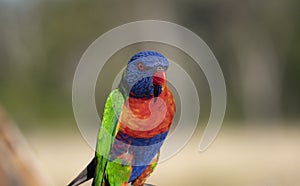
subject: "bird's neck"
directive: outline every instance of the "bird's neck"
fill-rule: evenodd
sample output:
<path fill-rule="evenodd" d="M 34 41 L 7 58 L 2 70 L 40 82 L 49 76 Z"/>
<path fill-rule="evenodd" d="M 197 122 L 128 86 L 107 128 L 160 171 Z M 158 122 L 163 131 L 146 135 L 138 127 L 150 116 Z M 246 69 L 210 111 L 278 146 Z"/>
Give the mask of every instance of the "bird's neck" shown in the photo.
<path fill-rule="evenodd" d="M 128 84 L 125 79 L 122 79 L 120 83 L 119 88 L 122 93 L 124 96 L 125 97 L 137 98 L 146 99 L 150 99 L 154 97 L 154 89 L 151 76 L 146 78 L 144 78 L 131 87 Z M 163 89 L 162 87 L 161 87 L 157 89 L 158 93 L 159 96 Z"/>

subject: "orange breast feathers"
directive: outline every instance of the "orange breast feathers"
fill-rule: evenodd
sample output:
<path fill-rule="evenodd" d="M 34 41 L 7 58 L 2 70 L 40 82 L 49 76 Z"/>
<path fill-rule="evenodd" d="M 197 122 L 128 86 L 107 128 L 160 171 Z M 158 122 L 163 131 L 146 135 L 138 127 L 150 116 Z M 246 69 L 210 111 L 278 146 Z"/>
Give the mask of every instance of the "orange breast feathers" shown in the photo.
<path fill-rule="evenodd" d="M 154 103 L 154 99 L 147 99 L 129 98 L 124 104 L 123 109 L 121 115 L 119 119 L 120 126 L 119 130 L 133 137 L 142 138 L 149 138 L 161 133 L 168 131 L 171 125 L 174 116 L 175 110 L 175 104 L 173 96 L 170 90 L 165 86 L 161 94 L 157 98 Z"/>

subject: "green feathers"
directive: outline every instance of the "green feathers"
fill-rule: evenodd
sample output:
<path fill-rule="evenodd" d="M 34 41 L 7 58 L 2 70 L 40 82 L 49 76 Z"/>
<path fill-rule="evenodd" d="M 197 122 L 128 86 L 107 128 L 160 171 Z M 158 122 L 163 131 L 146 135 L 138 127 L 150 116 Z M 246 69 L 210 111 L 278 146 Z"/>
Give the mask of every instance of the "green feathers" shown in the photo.
<path fill-rule="evenodd" d="M 119 90 L 115 88 L 109 95 L 106 102 L 103 115 L 101 128 L 99 130 L 96 149 L 96 156 L 98 164 L 96 168 L 94 181 L 93 184 L 97 186 L 101 186 L 105 171 L 107 167 L 108 159 L 110 152 L 111 146 L 115 137 L 118 126 L 118 119 L 121 113 L 124 102 L 124 100 L 123 96 Z"/>
<path fill-rule="evenodd" d="M 122 165 L 122 160 L 120 159 L 118 159 L 112 162 L 109 162 L 107 166 L 107 171 L 109 183 L 113 185 L 119 185 L 117 186 L 124 184 L 122 183 L 127 183 L 127 182 L 130 177 L 131 171 L 131 167 L 127 165 Z"/>

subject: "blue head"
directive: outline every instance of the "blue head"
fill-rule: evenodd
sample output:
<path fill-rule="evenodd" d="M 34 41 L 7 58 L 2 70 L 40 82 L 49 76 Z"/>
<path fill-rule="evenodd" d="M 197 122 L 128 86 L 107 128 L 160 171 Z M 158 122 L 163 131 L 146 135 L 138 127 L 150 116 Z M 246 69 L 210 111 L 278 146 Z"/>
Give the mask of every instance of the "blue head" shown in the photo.
<path fill-rule="evenodd" d="M 130 96 L 138 98 L 148 98 L 157 97 L 160 93 L 165 85 L 166 81 L 165 71 L 168 69 L 169 63 L 167 59 L 161 54 L 157 52 L 153 51 L 143 51 L 135 54 L 129 61 L 123 77 L 123 81 L 125 81 L 128 86 L 127 87 Z"/>

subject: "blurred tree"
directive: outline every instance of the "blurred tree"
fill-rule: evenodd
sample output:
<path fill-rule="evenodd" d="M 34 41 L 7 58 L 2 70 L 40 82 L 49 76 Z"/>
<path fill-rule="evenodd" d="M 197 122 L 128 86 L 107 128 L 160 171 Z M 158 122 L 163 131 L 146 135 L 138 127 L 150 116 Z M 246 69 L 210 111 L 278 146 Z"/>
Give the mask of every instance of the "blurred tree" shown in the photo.
<path fill-rule="evenodd" d="M 45 179 L 45 175 L 39 167 L 37 161 L 35 157 L 32 153 L 29 147 L 26 143 L 24 138 L 17 128 L 7 118 L 2 108 L 0 108 L 0 158 L 0 185 L 11 186 L 19 185 L 20 186 L 36 186 L 43 185 L 47 186 L 50 185 L 49 180 Z"/>
<path fill-rule="evenodd" d="M 299 2 L 279 0 L 271 3 L 254 1 L 248 2 L 235 0 L 227 1 L 199 1 L 191 0 L 183 1 L 179 0 L 173 1 L 142 1 L 136 0 L 128 2 L 109 1 L 105 0 L 101 1 L 68 0 L 58 1 L 0 1 L 0 101 L 16 119 L 27 121 L 22 123 L 38 124 L 41 120 L 59 124 L 64 123 L 56 121 L 72 120 L 71 93 L 72 78 L 78 61 L 85 50 L 98 36 L 114 27 L 128 22 L 146 19 L 156 19 L 170 21 L 183 25 L 197 34 L 207 42 L 218 59 L 224 73 L 227 85 L 228 95 L 228 112 L 227 119 L 245 118 L 250 120 L 257 119 L 280 119 L 282 114 L 286 118 L 299 118 L 300 88 L 294 83 L 299 80 L 300 68 L 299 62 L 300 58 L 299 51 L 300 46 L 299 31 Z M 197 73 L 192 68 L 191 73 Z"/>

